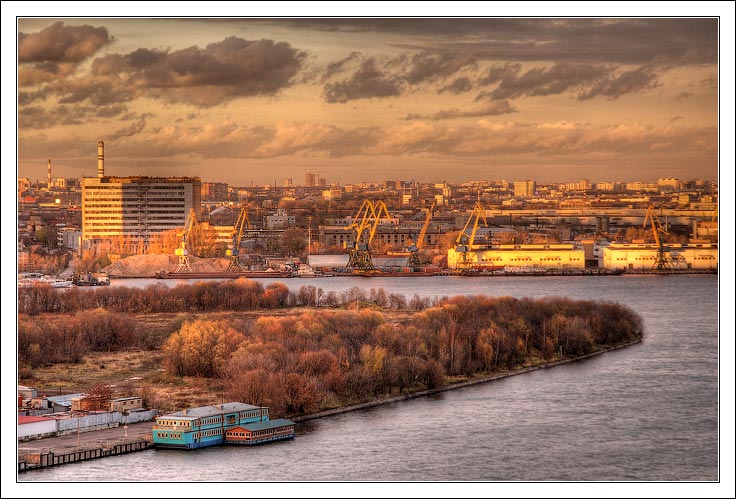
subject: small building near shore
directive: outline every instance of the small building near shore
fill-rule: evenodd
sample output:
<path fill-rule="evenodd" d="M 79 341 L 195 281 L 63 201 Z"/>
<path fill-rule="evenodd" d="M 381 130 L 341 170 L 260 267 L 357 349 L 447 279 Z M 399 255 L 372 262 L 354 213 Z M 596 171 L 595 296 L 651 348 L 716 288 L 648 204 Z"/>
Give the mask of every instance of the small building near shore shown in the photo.
<path fill-rule="evenodd" d="M 82 395 L 78 393 L 77 394 L 73 394 L 48 397 L 44 394 L 40 397 L 37 396 L 31 399 L 30 404 L 30 409 L 35 410 L 42 411 L 42 413 L 53 413 L 66 412 L 71 410 L 73 398 L 74 399 Z"/>
<path fill-rule="evenodd" d="M 44 436 L 55 436 L 57 429 L 57 423 L 55 419 L 37 416 L 29 416 L 19 415 L 17 422 L 17 433 L 18 439 L 24 439 L 30 437 L 38 438 Z"/>
<path fill-rule="evenodd" d="M 140 409 L 142 409 L 142 398 L 139 396 L 133 396 L 129 397 L 126 397 L 111 399 L 107 402 L 109 411 L 114 412 L 116 411 L 123 412 Z"/>

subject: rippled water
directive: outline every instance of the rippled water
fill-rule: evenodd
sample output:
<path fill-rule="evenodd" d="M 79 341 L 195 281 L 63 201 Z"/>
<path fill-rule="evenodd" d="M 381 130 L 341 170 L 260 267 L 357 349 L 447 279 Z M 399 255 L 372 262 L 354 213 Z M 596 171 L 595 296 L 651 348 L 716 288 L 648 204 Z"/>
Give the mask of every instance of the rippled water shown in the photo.
<path fill-rule="evenodd" d="M 217 447 L 190 452 L 154 450 L 23 473 L 18 480 L 65 481 L 185 481 L 660 481 L 718 481 L 718 276 L 684 275 L 680 276 L 545 277 L 479 278 L 436 277 L 411 279 L 353 278 L 284 279 L 293 290 L 306 284 L 337 291 L 353 286 L 374 287 L 407 295 L 436 296 L 471 294 L 523 297 L 559 296 L 620 302 L 634 308 L 644 319 L 645 337 L 642 343 L 582 361 L 427 397 L 298 424 L 295 440 L 251 448 Z M 119 280 L 115 285 L 134 283 Z"/>

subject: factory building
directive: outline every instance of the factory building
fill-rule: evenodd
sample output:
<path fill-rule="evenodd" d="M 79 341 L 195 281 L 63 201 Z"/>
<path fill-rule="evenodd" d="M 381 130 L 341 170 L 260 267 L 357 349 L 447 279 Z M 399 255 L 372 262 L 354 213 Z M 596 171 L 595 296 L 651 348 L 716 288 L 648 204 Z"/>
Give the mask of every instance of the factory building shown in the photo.
<path fill-rule="evenodd" d="M 544 244 L 496 245 L 488 249 L 475 249 L 467 252 L 459 251 L 455 248 L 449 248 L 448 253 L 448 267 L 452 269 L 467 267 L 482 269 L 537 270 L 581 270 L 585 268 L 585 250 L 573 243 L 557 243 L 555 244 Z"/>
<path fill-rule="evenodd" d="M 647 271 L 652 270 L 658 259 L 658 246 L 654 244 L 635 244 L 613 243 L 608 246 L 601 248 L 601 255 L 599 259 L 599 267 L 607 269 L 638 270 Z M 716 270 L 718 266 L 718 247 L 716 243 L 684 243 L 682 244 L 669 244 L 665 247 L 664 258 L 673 270 Z"/>
<path fill-rule="evenodd" d="M 197 177 L 148 177 L 144 176 L 122 177 L 106 176 L 104 170 L 104 143 L 98 142 L 98 177 L 83 177 L 82 182 L 82 241 L 85 248 L 104 241 L 120 241 L 124 245 L 147 247 L 151 237 L 158 233 L 183 227 L 189 212 L 193 207 L 198 216 L 201 211 L 201 180 Z"/>

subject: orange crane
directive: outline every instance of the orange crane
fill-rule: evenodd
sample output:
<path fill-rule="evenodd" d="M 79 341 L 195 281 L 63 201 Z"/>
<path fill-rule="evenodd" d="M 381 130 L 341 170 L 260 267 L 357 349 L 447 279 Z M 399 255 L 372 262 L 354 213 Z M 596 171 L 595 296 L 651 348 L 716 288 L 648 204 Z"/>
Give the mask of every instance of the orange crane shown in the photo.
<path fill-rule="evenodd" d="M 244 269 L 240 266 L 239 257 L 239 251 L 240 243 L 242 239 L 245 227 L 249 229 L 251 228 L 251 224 L 249 220 L 246 208 L 242 206 L 237 220 L 233 228 L 231 235 L 231 242 L 226 252 L 226 254 L 230 259 L 229 265 L 225 272 L 240 272 Z"/>
<path fill-rule="evenodd" d="M 389 219 L 391 218 L 387 207 L 383 201 L 378 201 L 374 203 L 369 200 L 364 200 L 356 215 L 353 223 L 345 228 L 345 230 L 354 230 L 354 242 L 345 245 L 350 251 L 347 267 L 359 271 L 371 271 L 375 269 L 370 252 L 370 246 L 382 219 Z M 366 230 L 368 235 L 365 238 Z"/>
<path fill-rule="evenodd" d="M 181 237 L 180 247 L 175 249 L 175 254 L 179 259 L 179 263 L 174 273 L 188 273 L 192 272 L 189 262 L 188 253 L 189 235 L 194 226 L 198 223 L 195 211 L 193 207 L 189 212 L 184 225 L 182 233 L 177 233 L 177 235 Z"/>
<path fill-rule="evenodd" d="M 410 253 L 408 260 L 408 266 L 414 269 L 418 269 L 421 266 L 419 256 L 419 251 L 423 245 L 425 240 L 427 230 L 433 214 L 434 202 L 427 211 L 426 217 L 418 238 L 407 248 Z"/>
<path fill-rule="evenodd" d="M 467 221 L 463 229 L 456 239 L 456 244 L 455 251 L 462 254 L 461 261 L 458 262 L 458 267 L 465 268 L 472 266 L 474 262 L 469 259 L 469 253 L 472 252 L 479 223 L 482 220 L 485 227 L 489 227 L 485 215 L 485 210 L 478 199 L 475 205 L 474 209 Z M 473 222 L 471 227 L 471 221 Z"/>
<path fill-rule="evenodd" d="M 670 255 L 670 248 L 664 244 L 664 242 L 661 236 L 668 235 L 669 233 L 662 225 L 658 217 L 654 212 L 654 205 L 649 205 L 645 218 L 643 226 L 646 229 L 648 223 L 650 224 L 654 240 L 657 247 L 657 255 L 653 266 L 653 270 L 661 271 L 668 270 L 672 270 L 672 263 Z"/>

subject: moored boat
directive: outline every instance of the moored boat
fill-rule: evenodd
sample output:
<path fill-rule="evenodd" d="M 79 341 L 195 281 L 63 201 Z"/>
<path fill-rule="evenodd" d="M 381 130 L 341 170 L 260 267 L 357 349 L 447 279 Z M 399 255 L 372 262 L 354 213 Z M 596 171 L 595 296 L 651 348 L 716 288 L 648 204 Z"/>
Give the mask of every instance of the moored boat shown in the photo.
<path fill-rule="evenodd" d="M 268 407 L 262 407 L 236 402 L 231 402 L 223 404 L 193 408 L 156 417 L 152 432 L 153 445 L 160 448 L 191 449 L 231 443 L 226 435 L 231 434 L 232 443 L 243 443 L 249 445 L 294 437 L 294 423 L 284 419 L 269 421 Z"/>
<path fill-rule="evenodd" d="M 19 274 L 17 283 L 19 287 L 49 286 L 55 288 L 68 288 L 73 286 L 73 282 L 71 281 L 51 276 L 35 272 L 29 272 L 31 273 Z"/>
<path fill-rule="evenodd" d="M 252 423 L 237 426 L 226 431 L 225 436 L 225 443 L 239 445 L 255 445 L 279 440 L 292 439 L 295 437 L 294 424 L 292 421 L 285 419 L 278 419 L 268 421 Z"/>

